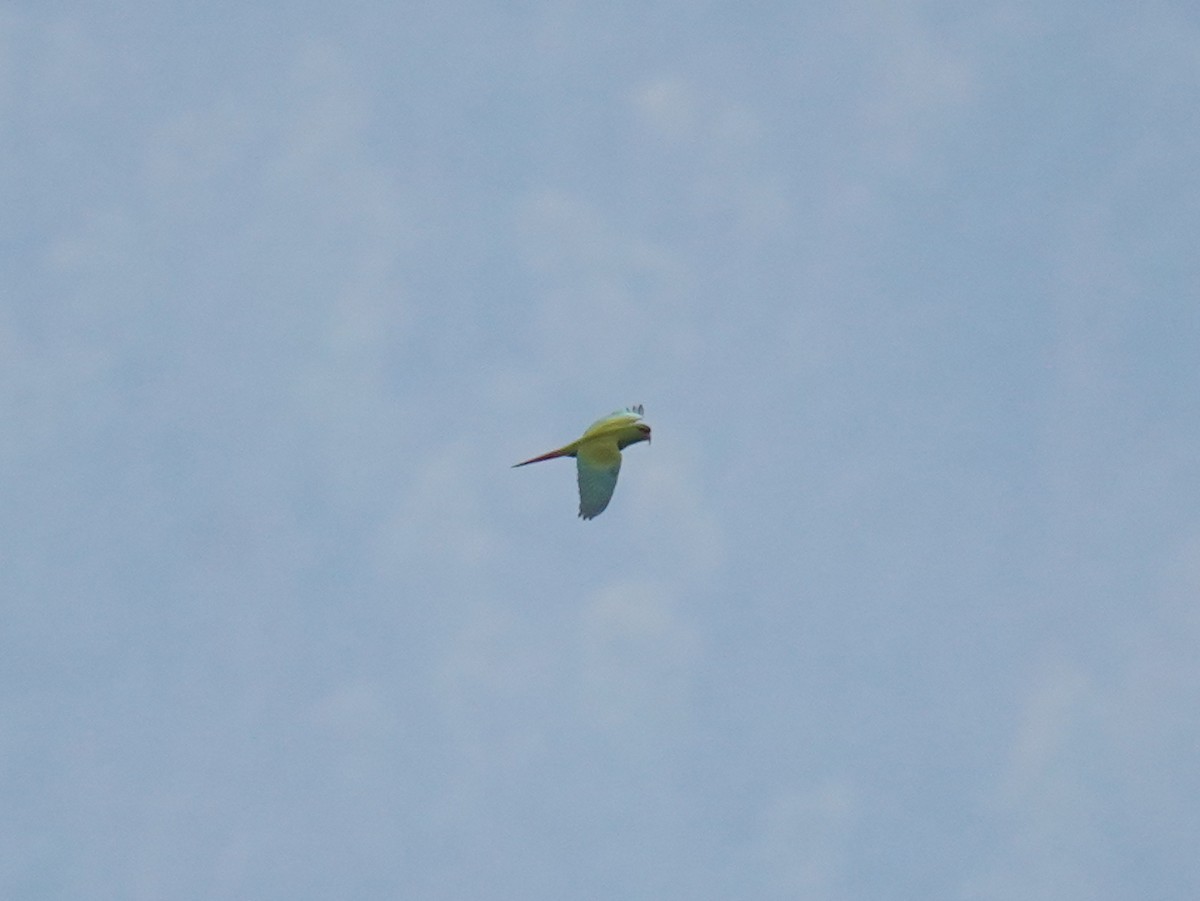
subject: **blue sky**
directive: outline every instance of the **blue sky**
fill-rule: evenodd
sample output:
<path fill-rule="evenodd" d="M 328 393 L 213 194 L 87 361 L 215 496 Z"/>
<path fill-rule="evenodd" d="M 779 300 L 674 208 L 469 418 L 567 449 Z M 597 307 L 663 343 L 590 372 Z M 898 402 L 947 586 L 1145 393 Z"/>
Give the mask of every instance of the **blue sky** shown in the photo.
<path fill-rule="evenodd" d="M 0 4 L 0 493 L 0 896 L 33 899 L 289 898 L 548 899 L 1193 899 L 1200 888 L 1200 654 L 1200 354 L 1200 15 L 1187 3 L 860 3 L 811 9 L 783 3 L 258 4 Z M 509 466 L 570 440 L 601 414 L 642 402 L 656 440 L 629 449 L 613 505 L 595 522 L 579 522 L 571 465 Z"/>

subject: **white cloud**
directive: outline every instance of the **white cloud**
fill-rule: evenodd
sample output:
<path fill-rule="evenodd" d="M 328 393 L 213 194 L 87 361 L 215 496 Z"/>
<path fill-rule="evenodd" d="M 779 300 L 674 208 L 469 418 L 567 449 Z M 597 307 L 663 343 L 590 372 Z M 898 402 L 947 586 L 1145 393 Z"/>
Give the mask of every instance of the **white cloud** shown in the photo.
<path fill-rule="evenodd" d="M 869 139 L 885 164 L 890 166 L 912 164 L 930 136 L 936 136 L 945 117 L 953 114 L 973 100 L 976 88 L 970 57 L 954 45 L 948 30 L 940 31 L 922 21 L 926 9 L 919 3 L 892 3 L 867 0 L 857 6 L 852 14 L 853 24 L 872 42 L 872 64 L 860 108 Z"/>
<path fill-rule="evenodd" d="M 737 237 L 766 236 L 792 225 L 795 218 L 789 195 L 793 179 L 766 161 L 768 149 L 779 136 L 771 134 L 762 121 L 762 113 L 748 104 L 705 93 L 680 76 L 661 76 L 636 87 L 629 102 L 641 131 L 654 137 L 671 163 L 668 168 L 673 178 L 681 179 L 687 200 L 697 215 L 727 222 Z"/>
<path fill-rule="evenodd" d="M 585 383 L 602 416 L 611 403 L 612 386 L 643 383 L 647 372 L 661 364 L 663 353 L 688 353 L 687 335 L 693 328 L 693 314 L 683 301 L 689 280 L 687 270 L 668 248 L 630 233 L 607 221 L 597 207 L 565 192 L 543 191 L 525 199 L 516 215 L 519 245 L 524 261 L 536 280 L 534 333 L 537 337 L 538 367 L 547 376 L 576 392 Z"/>
<path fill-rule="evenodd" d="M 1081 671 L 1064 663 L 1054 667 L 1040 678 L 1026 702 L 1013 744 L 1006 783 L 1001 795 L 1007 803 L 1024 804 L 1045 799 L 1049 781 L 1053 782 L 1055 770 L 1073 746 L 1080 723 L 1081 707 L 1086 705 L 1089 695 L 1088 679 Z"/>
<path fill-rule="evenodd" d="M 714 501 L 712 480 L 705 475 L 705 464 L 712 465 L 712 454 L 704 446 L 702 436 L 678 422 L 663 418 L 658 442 L 628 461 L 625 487 L 639 544 L 657 571 L 679 580 L 679 588 L 699 588 L 720 571 L 726 561 L 728 537 L 722 528 Z"/>
<path fill-rule="evenodd" d="M 632 100 L 634 108 L 646 125 L 665 139 L 675 142 L 692 139 L 698 126 L 697 102 L 690 87 L 680 77 L 662 77 L 639 86 L 635 91 Z"/>
<path fill-rule="evenodd" d="M 635 747 L 663 730 L 675 728 L 687 719 L 692 676 L 701 651 L 697 631 L 669 589 L 658 583 L 625 579 L 614 581 L 591 597 L 580 614 L 582 646 L 580 660 L 584 699 L 594 725 L 620 743 L 630 743 Z"/>
<path fill-rule="evenodd" d="M 424 455 L 410 461 L 409 479 L 396 495 L 392 514 L 377 536 L 379 564 L 384 571 L 398 575 L 414 565 L 435 565 L 458 571 L 474 569 L 496 557 L 504 542 L 487 520 L 479 490 L 479 479 L 472 474 L 486 471 L 477 449 L 465 440 L 434 446 Z"/>
<path fill-rule="evenodd" d="M 853 865 L 850 854 L 854 827 L 861 814 L 861 804 L 854 790 L 843 781 L 832 780 L 805 786 L 788 786 L 779 791 L 761 810 L 750 850 L 755 872 L 762 873 L 762 889 L 768 897 L 793 897 L 833 899 L 849 896 L 846 869 Z"/>
<path fill-rule="evenodd" d="M 966 897 L 982 899 L 1086 899 L 1100 897 L 1098 856 L 1102 851 L 1097 838 L 1102 827 L 1094 812 L 1102 807 L 1094 793 L 1102 788 L 1093 782 L 1094 774 L 1088 772 L 1097 749 L 1091 745 L 1096 740 L 1094 688 L 1081 669 L 1061 661 L 1042 671 L 1025 701 L 1012 746 L 1007 771 L 995 797 L 999 823 L 1004 824 L 992 863 L 964 881 Z"/>
<path fill-rule="evenodd" d="M 69 887 L 128 885 L 127 861 L 151 861 L 164 886 L 205 884 L 215 866 L 230 894 L 336 884 L 388 889 L 546 880 L 515 897 L 554 897 L 583 870 L 617 896 L 722 878 L 778 896 L 877 897 L 920 866 L 985 898 L 1094 897 L 1107 885 L 1192 876 L 1198 573 L 1186 303 L 1130 338 L 1142 312 L 1187 295 L 1194 118 L 1187 116 L 1196 30 L 1172 10 L 1097 15 L 1099 46 L 1057 45 L 1055 29 L 1078 11 L 1020 9 L 1031 27 L 989 39 L 997 14 L 868 1 L 827 11 L 779 5 L 629 29 L 631 11 L 562 6 L 542 43 L 496 9 L 396 15 L 383 4 L 337 16 L 315 8 L 282 19 L 165 5 L 151 16 L 0 12 L 0 101 L 19 126 L 2 141 L 16 163 L 2 178 L 14 285 L 0 306 L 5 485 L 9 739 L 22 776 L 2 785 L 22 827 L 0 872 L 0 893 L 14 897 L 49 873 Z M 508 464 L 568 439 L 615 406 L 641 401 L 657 433 L 653 445 L 630 449 L 613 506 L 597 523 L 576 521 L 571 465 L 509 477 Z M 1093 103 L 1105 77 L 1146 113 L 1127 133 L 1103 116 L 1054 116 Z M 1065 649 L 1010 696 L 1024 659 L 1051 640 Z M 852 839 L 897 834 L 919 830 L 882 857 Z M 753 428 L 704 434 L 715 413 L 753 418 Z M 1025 152 L 1016 193 L 994 168 Z M 1052 123 L 1054 136 L 1010 134 L 1011 122 Z M 1003 305 L 1005 328 L 981 337 L 992 304 Z M 213 733 L 191 705 L 234 719 Z M 980 804 L 978 764 L 992 761 L 990 795 Z M 916 172 L 931 190 L 894 189 Z M 979 836 L 954 835 L 977 812 Z M 461 860 L 477 838 L 492 854 Z M 953 132 L 965 112 L 980 133 Z"/>

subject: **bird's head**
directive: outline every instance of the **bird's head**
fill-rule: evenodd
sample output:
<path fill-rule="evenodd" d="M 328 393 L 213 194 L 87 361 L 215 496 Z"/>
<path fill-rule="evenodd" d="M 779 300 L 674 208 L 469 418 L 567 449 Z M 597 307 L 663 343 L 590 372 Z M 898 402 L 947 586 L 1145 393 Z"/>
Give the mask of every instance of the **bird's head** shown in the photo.
<path fill-rule="evenodd" d="M 624 434 L 618 439 L 618 446 L 622 449 L 630 445 L 643 441 L 651 441 L 651 427 L 645 422 L 638 421 L 632 424 L 624 430 Z"/>

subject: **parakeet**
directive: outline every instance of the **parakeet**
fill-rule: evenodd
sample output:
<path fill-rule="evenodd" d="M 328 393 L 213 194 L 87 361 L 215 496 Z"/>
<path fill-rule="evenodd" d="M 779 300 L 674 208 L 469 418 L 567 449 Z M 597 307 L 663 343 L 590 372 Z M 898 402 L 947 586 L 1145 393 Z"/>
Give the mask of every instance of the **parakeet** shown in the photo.
<path fill-rule="evenodd" d="M 651 427 L 641 419 L 644 412 L 641 404 L 614 413 L 593 423 L 580 438 L 561 448 L 514 465 L 514 468 L 559 457 L 576 457 L 580 501 L 579 516 L 587 521 L 602 513 L 609 503 L 616 485 L 621 465 L 621 450 L 632 444 L 651 440 Z"/>

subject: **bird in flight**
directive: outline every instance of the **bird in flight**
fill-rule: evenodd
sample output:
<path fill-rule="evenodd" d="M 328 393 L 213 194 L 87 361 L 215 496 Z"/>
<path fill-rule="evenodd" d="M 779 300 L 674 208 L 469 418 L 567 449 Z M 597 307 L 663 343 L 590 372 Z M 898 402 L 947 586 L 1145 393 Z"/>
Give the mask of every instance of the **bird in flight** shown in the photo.
<path fill-rule="evenodd" d="M 593 423 L 580 438 L 561 448 L 514 465 L 514 468 L 559 457 L 576 457 L 580 501 L 579 516 L 587 521 L 602 513 L 609 503 L 616 485 L 621 465 L 621 450 L 632 444 L 651 440 L 651 427 L 642 420 L 644 410 L 641 404 L 614 413 Z"/>

